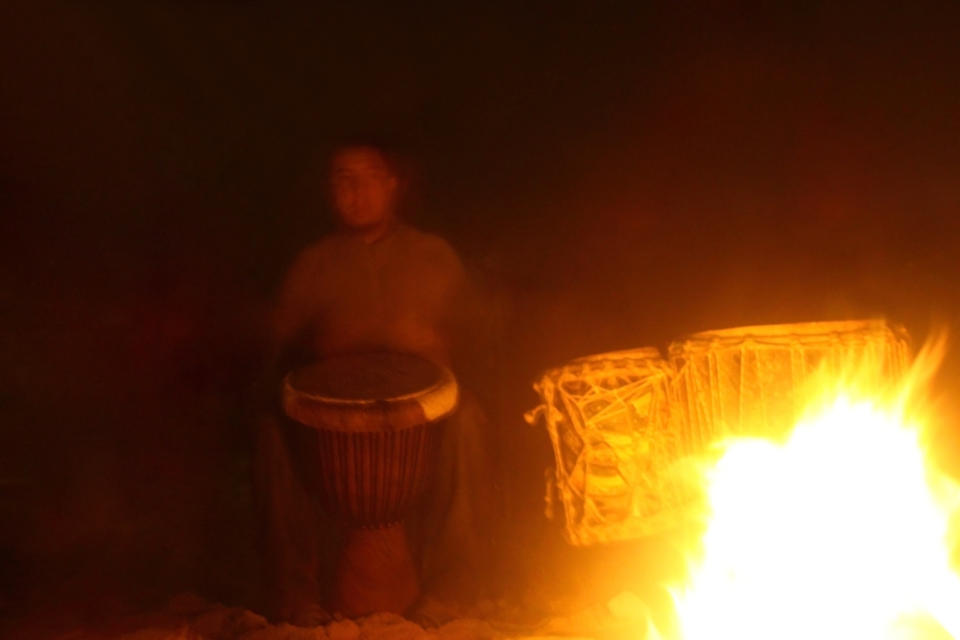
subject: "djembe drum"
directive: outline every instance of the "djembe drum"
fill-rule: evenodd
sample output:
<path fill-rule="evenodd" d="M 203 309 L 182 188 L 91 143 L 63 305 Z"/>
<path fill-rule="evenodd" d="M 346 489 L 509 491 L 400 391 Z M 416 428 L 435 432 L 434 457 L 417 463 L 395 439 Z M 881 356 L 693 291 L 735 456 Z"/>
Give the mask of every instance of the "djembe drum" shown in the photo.
<path fill-rule="evenodd" d="M 403 612 L 419 597 L 419 584 L 403 523 L 430 483 L 438 450 L 442 421 L 456 409 L 459 391 L 453 375 L 443 367 L 414 356 L 392 353 L 374 353 L 333 357 L 294 371 L 283 380 L 283 407 L 289 417 L 308 428 L 305 449 L 299 452 L 301 460 L 306 459 L 307 484 L 318 492 L 327 510 L 345 526 L 346 538 L 338 561 L 334 605 L 344 614 L 354 616 L 380 611 Z"/>
<path fill-rule="evenodd" d="M 895 381 L 906 369 L 908 358 L 908 341 L 905 329 L 877 320 L 860 320 L 753 326 L 698 333 L 670 345 L 670 354 L 677 372 L 677 396 L 685 432 L 697 444 L 709 443 L 728 435 L 779 436 L 791 429 L 815 394 L 825 390 L 809 388 L 811 384 L 835 383 L 847 376 L 855 377 L 858 384 L 882 385 Z"/>
<path fill-rule="evenodd" d="M 665 532 L 678 524 L 682 506 L 691 498 L 676 465 L 684 457 L 683 440 L 670 421 L 672 368 L 655 347 L 587 356 L 546 372 L 534 386 L 544 403 L 526 415 L 531 424 L 543 417 L 555 453 L 555 469 L 548 471 L 548 515 L 552 515 L 553 494 L 558 492 L 563 508 L 566 540 L 577 546 L 628 540 Z"/>

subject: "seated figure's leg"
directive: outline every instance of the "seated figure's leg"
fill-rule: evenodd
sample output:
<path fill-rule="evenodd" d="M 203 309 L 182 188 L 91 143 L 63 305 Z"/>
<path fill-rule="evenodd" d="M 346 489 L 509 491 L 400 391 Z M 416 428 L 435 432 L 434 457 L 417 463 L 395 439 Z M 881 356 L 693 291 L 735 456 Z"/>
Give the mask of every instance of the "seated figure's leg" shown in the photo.
<path fill-rule="evenodd" d="M 270 616 L 284 620 L 293 620 L 311 607 L 318 607 L 323 595 L 320 586 L 321 556 L 325 531 L 314 500 L 296 476 L 282 422 L 273 416 L 265 416 L 259 421 L 254 465 L 255 485 L 260 516 L 263 565 L 264 601 Z"/>
<path fill-rule="evenodd" d="M 497 476 L 489 450 L 486 417 L 475 398 L 468 393 L 463 393 L 459 410 L 448 421 L 441 445 L 435 482 L 425 501 L 418 533 L 424 589 L 428 594 L 442 599 L 467 600 L 478 597 L 490 581 L 493 561 L 492 537 L 498 511 L 495 484 Z"/>

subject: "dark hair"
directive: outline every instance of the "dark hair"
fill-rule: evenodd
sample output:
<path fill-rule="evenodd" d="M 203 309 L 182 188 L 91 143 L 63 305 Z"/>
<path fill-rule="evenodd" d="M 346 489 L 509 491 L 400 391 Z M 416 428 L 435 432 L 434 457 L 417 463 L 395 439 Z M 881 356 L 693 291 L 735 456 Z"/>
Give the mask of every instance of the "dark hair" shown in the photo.
<path fill-rule="evenodd" d="M 347 149 L 366 148 L 378 151 L 388 167 L 401 182 L 406 182 L 409 177 L 410 165 L 408 155 L 397 142 L 383 135 L 365 134 L 353 134 L 340 137 L 334 140 L 330 147 L 328 156 L 330 160 L 339 153 Z"/>

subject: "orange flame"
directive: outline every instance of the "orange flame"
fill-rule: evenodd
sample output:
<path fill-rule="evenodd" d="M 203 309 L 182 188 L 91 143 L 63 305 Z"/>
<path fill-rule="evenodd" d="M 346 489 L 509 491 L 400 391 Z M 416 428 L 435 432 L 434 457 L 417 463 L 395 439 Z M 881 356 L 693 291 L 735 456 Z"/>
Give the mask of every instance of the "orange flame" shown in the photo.
<path fill-rule="evenodd" d="M 934 420 L 926 390 L 945 351 L 945 339 L 939 338 L 922 350 L 904 381 L 895 388 L 876 388 L 875 376 L 860 371 L 842 381 L 819 379 L 804 416 L 783 442 L 740 438 L 723 443 L 721 457 L 703 476 L 709 506 L 705 533 L 687 585 L 673 589 L 681 640 L 739 640 L 943 638 L 960 639 L 960 579 L 950 566 L 949 521 L 960 503 L 960 486 L 929 463 L 925 437 Z"/>

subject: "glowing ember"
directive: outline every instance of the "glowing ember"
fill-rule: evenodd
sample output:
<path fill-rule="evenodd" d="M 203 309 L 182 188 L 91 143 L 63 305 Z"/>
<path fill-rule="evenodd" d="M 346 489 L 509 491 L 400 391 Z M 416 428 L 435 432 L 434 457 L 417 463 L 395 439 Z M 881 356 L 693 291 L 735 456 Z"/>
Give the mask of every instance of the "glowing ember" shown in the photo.
<path fill-rule="evenodd" d="M 930 423 L 919 396 L 944 351 L 942 343 L 921 353 L 903 386 L 892 390 L 864 389 L 861 384 L 821 381 L 819 396 L 784 442 L 740 439 L 725 443 L 721 459 L 705 474 L 710 510 L 701 551 L 687 585 L 675 591 L 680 637 L 686 640 L 960 638 L 960 580 L 950 567 L 949 519 L 958 504 L 960 487 L 928 464 L 923 437 Z"/>

